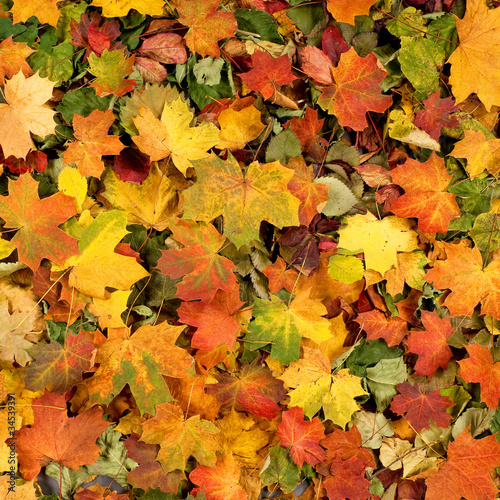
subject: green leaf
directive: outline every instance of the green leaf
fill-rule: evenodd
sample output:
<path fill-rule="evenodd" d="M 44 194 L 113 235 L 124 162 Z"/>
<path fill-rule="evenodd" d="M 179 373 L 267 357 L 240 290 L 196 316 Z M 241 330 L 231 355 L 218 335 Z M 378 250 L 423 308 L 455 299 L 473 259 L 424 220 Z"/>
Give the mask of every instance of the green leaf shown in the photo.
<path fill-rule="evenodd" d="M 75 114 L 86 117 L 92 113 L 95 109 L 99 109 L 101 111 L 106 111 L 109 107 L 111 96 L 102 97 L 98 97 L 94 88 L 81 88 L 72 92 L 70 91 L 66 92 L 61 102 L 55 109 L 60 112 L 64 119 L 68 124 L 72 124 L 73 119 Z"/>
<path fill-rule="evenodd" d="M 266 162 L 269 163 L 278 160 L 286 165 L 291 157 L 295 158 L 301 156 L 302 149 L 300 141 L 293 131 L 290 128 L 281 132 L 272 138 L 268 146 L 266 153 Z"/>
<path fill-rule="evenodd" d="M 193 73 L 196 78 L 198 84 L 213 86 L 219 84 L 221 80 L 221 72 L 225 61 L 221 58 L 214 58 L 209 56 L 197 62 L 193 68 Z"/>
<path fill-rule="evenodd" d="M 57 489 L 61 494 L 62 498 L 68 499 L 73 495 L 78 487 L 89 479 L 89 474 L 85 471 L 71 469 L 58 463 L 51 463 L 45 467 L 45 474 L 55 480 L 61 487 Z"/>
<path fill-rule="evenodd" d="M 434 41 L 439 46 L 445 51 L 446 57 L 448 59 L 457 47 L 459 42 L 455 18 L 452 14 L 442 13 L 442 15 L 428 24 L 428 33 L 435 36 Z"/>
<path fill-rule="evenodd" d="M 351 284 L 363 278 L 364 271 L 364 267 L 361 260 L 353 256 L 334 255 L 329 258 L 328 271 L 328 275 L 332 278 L 347 284 Z"/>
<path fill-rule="evenodd" d="M 48 51 L 41 49 L 32 54 L 28 57 L 28 61 L 33 70 L 40 72 L 40 76 L 55 81 L 59 85 L 63 82 L 70 80 L 74 71 L 72 57 L 75 51 L 75 47 L 68 41 L 64 42 L 54 47 L 48 48 Z"/>
<path fill-rule="evenodd" d="M 358 346 L 357 346 L 349 357 L 346 362 L 346 367 L 349 368 L 351 374 L 363 377 L 365 376 L 367 367 L 372 366 L 379 362 L 382 359 L 392 359 L 400 357 L 403 353 L 399 348 L 395 347 L 389 348 L 384 340 L 378 339 L 366 342 L 366 340 L 362 339 Z"/>
<path fill-rule="evenodd" d="M 404 36 L 419 37 L 423 37 L 426 31 L 426 21 L 422 16 L 422 12 L 412 7 L 408 7 L 401 11 L 397 17 L 388 21 L 386 25 L 388 31 L 395 36 L 400 37 Z"/>
<path fill-rule="evenodd" d="M 496 213 L 482 213 L 477 216 L 470 234 L 475 243 L 482 253 L 492 252 L 500 247 L 500 216 Z"/>
<path fill-rule="evenodd" d="M 345 214 L 347 212 L 353 207 L 358 200 L 357 199 L 349 188 L 340 180 L 334 177 L 322 177 L 314 182 L 330 186 L 328 193 L 329 199 L 321 211 L 329 217 L 333 217 Z"/>
<path fill-rule="evenodd" d="M 284 493 L 290 493 L 296 488 L 300 480 L 300 473 L 301 469 L 295 464 L 288 451 L 284 448 L 280 446 L 274 446 L 269 449 L 270 455 L 269 462 L 264 464 L 263 470 L 261 471 L 260 476 L 263 484 L 268 485 L 275 483 L 277 483 Z"/>
<path fill-rule="evenodd" d="M 236 9 L 234 12 L 237 22 L 239 31 L 240 30 L 260 35 L 260 40 L 268 41 L 279 44 L 284 44 L 283 39 L 278 31 L 278 24 L 273 16 L 266 12 L 252 8 L 253 9 Z M 239 37 L 244 35 L 237 33 Z"/>

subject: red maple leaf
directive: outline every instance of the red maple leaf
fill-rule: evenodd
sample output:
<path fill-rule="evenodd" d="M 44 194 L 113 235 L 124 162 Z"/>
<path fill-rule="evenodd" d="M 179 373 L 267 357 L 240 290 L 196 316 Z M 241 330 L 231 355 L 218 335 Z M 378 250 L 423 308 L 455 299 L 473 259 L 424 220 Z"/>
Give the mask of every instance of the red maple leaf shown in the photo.
<path fill-rule="evenodd" d="M 32 270 L 36 270 L 44 257 L 58 264 L 63 264 L 69 257 L 78 253 L 77 240 L 57 227 L 76 213 L 74 199 L 59 192 L 41 201 L 38 196 L 38 183 L 29 175 L 23 175 L 16 181 L 9 183 L 9 197 L 0 197 L 0 216 L 6 221 L 6 228 L 19 229 L 10 242 L 18 248 L 19 261 L 28 265 Z"/>
<path fill-rule="evenodd" d="M 436 232 L 447 233 L 449 222 L 461 215 L 460 209 L 455 201 L 456 195 L 445 192 L 453 176 L 447 173 L 443 159 L 439 157 L 433 152 L 427 161 L 423 163 L 410 159 L 390 172 L 393 182 L 405 189 L 405 194 L 393 201 L 390 210 L 400 218 L 413 217 L 419 218 L 419 227 L 422 231 L 431 233 Z"/>
<path fill-rule="evenodd" d="M 197 329 L 192 338 L 191 345 L 196 348 L 211 351 L 221 344 L 225 344 L 231 351 L 237 339 L 237 335 L 242 329 L 240 321 L 248 323 L 252 315 L 251 309 L 240 313 L 241 308 L 245 303 L 239 300 L 239 292 L 235 291 L 228 292 L 219 289 L 212 300 L 208 303 L 198 302 L 183 302 L 178 310 L 179 319 L 182 323 L 196 327 Z"/>
<path fill-rule="evenodd" d="M 343 500 L 347 499 L 354 500 L 365 500 L 371 496 L 368 488 L 370 483 L 365 477 L 365 473 L 366 465 L 364 460 L 354 456 L 345 461 L 340 458 L 340 456 L 336 456 L 331 465 L 331 476 L 326 478 L 323 484 L 329 500 Z"/>
<path fill-rule="evenodd" d="M 240 74 L 239 75 L 251 90 L 259 91 L 265 99 L 270 99 L 277 90 L 278 92 L 278 86 L 289 84 L 297 78 L 291 72 L 291 63 L 289 58 L 286 54 L 275 59 L 266 52 L 257 50 L 252 56 L 252 61 L 253 69 L 248 72 Z"/>
<path fill-rule="evenodd" d="M 450 116 L 451 113 L 459 110 L 455 105 L 453 98 L 449 97 L 442 99 L 440 97 L 440 91 L 436 91 L 423 101 L 423 108 L 417 111 L 415 115 L 415 125 L 429 134 L 434 140 L 438 141 L 443 127 L 452 128 L 457 127 L 459 123 L 458 119 L 454 116 Z"/>
<path fill-rule="evenodd" d="M 324 438 L 324 426 L 317 416 L 310 421 L 305 421 L 302 408 L 298 407 L 293 407 L 282 413 L 282 422 L 277 425 L 277 433 L 283 447 L 290 447 L 290 453 L 295 463 L 302 468 L 304 461 L 313 466 L 317 464 L 326 458 L 326 454 L 322 447 L 318 444 L 320 440 Z"/>
<path fill-rule="evenodd" d="M 21 472 L 26 480 L 33 480 L 45 465 L 55 462 L 75 470 L 79 470 L 79 466 L 94 463 L 102 450 L 95 444 L 96 440 L 111 423 L 104 420 L 102 410 L 98 407 L 94 407 L 72 418 L 67 417 L 66 401 L 64 396 L 46 392 L 43 396 L 33 400 L 33 408 L 34 422 L 31 428 L 25 427 L 15 433 L 15 443 Z"/>
<path fill-rule="evenodd" d="M 218 384 L 213 384 L 206 387 L 209 394 L 216 394 L 219 402 L 226 406 L 231 407 L 239 411 L 246 411 L 259 417 L 263 417 L 271 419 L 276 417 L 280 409 L 277 403 L 285 397 L 286 391 L 283 386 L 283 382 L 273 377 L 268 367 L 264 365 L 258 365 L 257 360 L 250 364 L 244 363 L 239 373 L 235 376 L 226 373 L 214 375 L 218 379 Z"/>
<path fill-rule="evenodd" d="M 459 375 L 467 382 L 475 382 L 481 384 L 481 401 L 485 402 L 489 408 L 497 408 L 500 395 L 500 363 L 494 363 L 490 349 L 477 343 L 465 346 L 470 358 L 459 361 L 460 369 Z"/>
<path fill-rule="evenodd" d="M 382 338 L 386 341 L 388 346 L 390 347 L 398 345 L 405 337 L 408 333 L 407 323 L 403 320 L 397 317 L 391 317 L 388 321 L 383 313 L 377 310 L 374 310 L 366 312 L 360 313 L 355 320 L 367 334 L 367 339 L 372 340 Z"/>
<path fill-rule="evenodd" d="M 414 367 L 416 375 L 432 377 L 439 367 L 446 368 L 453 354 L 448 344 L 447 340 L 454 333 L 448 316 L 441 319 L 436 312 L 421 311 L 421 319 L 426 331 L 412 331 L 407 341 L 409 351 L 419 355 L 419 357 Z"/>
<path fill-rule="evenodd" d="M 391 404 L 391 410 L 400 415 L 407 413 L 405 417 L 415 430 L 418 432 L 429 427 L 431 419 L 438 427 L 448 428 L 452 416 L 445 410 L 455 405 L 447 396 L 441 396 L 439 389 L 426 394 L 422 393 L 417 386 L 413 386 L 407 382 L 397 385 L 400 394 L 395 397 Z"/>
<path fill-rule="evenodd" d="M 475 440 L 467 430 L 458 435 L 454 442 L 450 443 L 448 449 L 447 460 L 437 473 L 426 479 L 427 488 L 426 500 L 459 500 L 463 497 L 469 499 L 494 499 L 499 491 L 491 479 L 490 471 L 500 463 L 500 445 L 493 435 Z"/>
<path fill-rule="evenodd" d="M 171 228 L 174 239 L 183 244 L 185 248 L 162 251 L 162 256 L 158 263 L 158 268 L 165 274 L 173 278 L 184 278 L 177 286 L 177 297 L 187 301 L 200 299 L 205 302 L 211 302 L 218 290 L 233 291 L 236 287 L 236 277 L 232 272 L 236 267 L 230 260 L 218 254 L 226 242 L 226 238 L 216 231 L 214 226 L 187 220 L 178 220 Z"/>

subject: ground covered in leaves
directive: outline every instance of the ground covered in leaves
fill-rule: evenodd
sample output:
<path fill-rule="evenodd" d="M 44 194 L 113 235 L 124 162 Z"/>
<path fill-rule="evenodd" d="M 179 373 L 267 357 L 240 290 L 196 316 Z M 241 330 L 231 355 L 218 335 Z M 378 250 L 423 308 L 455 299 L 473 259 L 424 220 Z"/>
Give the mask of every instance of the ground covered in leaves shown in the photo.
<path fill-rule="evenodd" d="M 33 499 L 42 495 L 36 480 L 41 472 L 59 482 L 59 498 L 86 500 L 258 499 L 263 487 L 288 500 L 300 484 L 304 499 L 494 499 L 500 484 L 499 404 L 500 390 L 500 185 L 500 140 L 496 136 L 500 94 L 500 8 L 497 1 L 466 0 L 268 0 L 1 0 L 0 27 L 0 222 L 0 471 L 0 499 Z M 112 477 L 127 493 L 87 483 L 100 474 Z"/>

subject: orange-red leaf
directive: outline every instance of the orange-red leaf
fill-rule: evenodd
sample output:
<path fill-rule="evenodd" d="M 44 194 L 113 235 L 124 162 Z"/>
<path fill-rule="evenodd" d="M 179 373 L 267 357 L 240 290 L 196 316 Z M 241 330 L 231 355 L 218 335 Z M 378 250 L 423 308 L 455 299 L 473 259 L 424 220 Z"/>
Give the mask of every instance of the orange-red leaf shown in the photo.
<path fill-rule="evenodd" d="M 459 121 L 456 117 L 449 114 L 458 110 L 452 97 L 448 97 L 443 99 L 440 98 L 440 91 L 436 91 L 423 101 L 423 109 L 418 110 L 415 115 L 415 125 L 429 134 L 434 140 L 438 141 L 443 127 L 453 128 L 459 125 Z"/>
<path fill-rule="evenodd" d="M 495 436 L 488 436 L 481 439 L 474 439 L 467 430 L 457 436 L 454 442 L 449 443 L 447 460 L 437 474 L 433 475 L 426 480 L 427 487 L 426 500 L 459 500 L 464 497 L 468 499 L 494 499 L 499 491 L 490 476 L 490 471 L 500 463 L 500 445 L 497 441 Z"/>
<path fill-rule="evenodd" d="M 95 443 L 100 434 L 111 424 L 104 420 L 102 411 L 99 407 L 94 407 L 72 418 L 67 417 L 66 401 L 64 396 L 46 392 L 42 397 L 33 400 L 33 407 L 34 423 L 32 427 L 24 427 L 16 433 L 15 444 L 21 471 L 25 479 L 30 480 L 34 479 L 43 467 L 53 461 L 75 470 L 79 470 L 79 466 L 94 463 L 102 450 Z"/>
<path fill-rule="evenodd" d="M 338 23 L 339 22 L 348 23 L 354 25 L 355 20 L 355 16 L 368 15 L 370 7 L 374 4 L 374 0 L 358 0 L 354 1 L 350 0 L 327 0 L 327 7 L 329 11 Z"/>
<path fill-rule="evenodd" d="M 282 290 L 283 288 L 290 292 L 292 291 L 298 277 L 297 272 L 292 269 L 288 269 L 285 261 L 280 257 L 278 257 L 275 263 L 267 266 L 262 272 L 268 278 L 270 291 L 272 294 L 276 294 Z"/>
<path fill-rule="evenodd" d="M 432 377 L 439 367 L 446 368 L 453 355 L 447 341 L 449 337 L 453 334 L 453 329 L 449 317 L 439 318 L 436 312 L 421 311 L 421 319 L 426 331 L 412 331 L 407 341 L 409 352 L 420 355 L 415 365 L 415 373 L 419 376 L 427 376 Z"/>
<path fill-rule="evenodd" d="M 445 410 L 455 405 L 448 397 L 440 395 L 440 391 L 436 390 L 426 394 L 421 392 L 417 386 L 412 386 L 407 381 L 397 386 L 400 395 L 395 396 L 391 404 L 391 410 L 400 415 L 406 414 L 405 417 L 414 429 L 418 432 L 424 429 L 429 428 L 431 419 L 438 427 L 447 428 L 452 417 L 449 413 Z"/>
<path fill-rule="evenodd" d="M 344 462 L 338 455 L 333 461 L 331 467 L 331 477 L 327 477 L 323 484 L 329 500 L 343 500 L 347 499 L 354 500 L 365 500 L 370 497 L 370 493 L 368 487 L 370 483 L 365 477 L 366 465 L 364 461 L 354 456 Z"/>
<path fill-rule="evenodd" d="M 240 468 L 230 453 L 218 458 L 215 468 L 199 465 L 191 473 L 189 477 L 193 483 L 202 487 L 193 489 L 191 493 L 195 495 L 204 489 L 204 492 L 206 500 L 247 500 L 247 495 L 239 484 Z"/>
<path fill-rule="evenodd" d="M 355 320 L 367 334 L 367 339 L 372 340 L 382 338 L 386 341 L 388 346 L 390 347 L 398 345 L 405 337 L 408 333 L 407 323 L 403 320 L 397 317 L 391 317 L 388 321 L 383 313 L 377 310 L 367 311 L 369 312 L 360 313 Z"/>
<path fill-rule="evenodd" d="M 14 42 L 11 35 L 10 37 L 4 40 L 0 44 L 0 85 L 5 85 L 5 77 L 9 79 L 11 78 L 21 70 L 26 78 L 34 72 L 32 70 L 26 61 L 26 58 L 35 51 L 29 47 L 25 42 Z"/>
<path fill-rule="evenodd" d="M 305 420 L 302 408 L 296 406 L 282 413 L 282 422 L 277 425 L 277 433 L 283 447 L 290 447 L 290 453 L 295 463 L 301 468 L 304 462 L 314 466 L 326 458 L 325 452 L 318 442 L 325 437 L 324 432 L 324 426 L 317 416 L 310 421 Z"/>
<path fill-rule="evenodd" d="M 339 65 L 331 70 L 335 80 L 335 85 L 322 88 L 322 93 L 318 100 L 318 104 L 326 111 L 337 116 L 339 123 L 343 126 L 347 126 L 359 132 L 369 126 L 365 116 L 368 111 L 383 113 L 392 103 L 392 98 L 382 94 L 380 84 L 387 74 L 377 66 L 377 57 L 372 53 L 364 58 L 359 57 L 353 47 L 347 52 L 342 54 Z"/>
<path fill-rule="evenodd" d="M 489 408 L 494 409 L 498 408 L 498 402 L 500 395 L 500 363 L 494 363 L 490 349 L 477 343 L 465 346 L 470 357 L 459 362 L 460 368 L 459 375 L 467 382 L 475 382 L 481 384 L 481 401 L 485 402 Z"/>
<path fill-rule="evenodd" d="M 461 213 L 455 200 L 456 196 L 446 191 L 452 177 L 447 173 L 443 159 L 439 157 L 433 152 L 429 159 L 423 163 L 410 159 L 390 172 L 393 181 L 405 190 L 405 194 L 391 203 L 391 211 L 400 218 L 418 217 L 419 221 L 419 227 L 422 231 L 431 233 L 436 232 L 447 233 L 449 222 L 454 219 L 460 217 Z"/>

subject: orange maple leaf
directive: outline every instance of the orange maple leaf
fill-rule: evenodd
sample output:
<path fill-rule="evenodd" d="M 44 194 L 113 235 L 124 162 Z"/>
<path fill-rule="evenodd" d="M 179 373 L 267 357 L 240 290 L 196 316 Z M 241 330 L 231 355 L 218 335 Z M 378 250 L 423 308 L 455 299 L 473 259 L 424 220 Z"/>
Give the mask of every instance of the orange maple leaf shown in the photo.
<path fill-rule="evenodd" d="M 327 8 L 337 22 L 348 23 L 354 25 L 355 21 L 355 16 L 368 15 L 370 7 L 374 4 L 374 0 L 358 0 L 354 1 L 350 0 L 327 0 Z"/>
<path fill-rule="evenodd" d="M 384 314 L 377 310 L 360 313 L 355 320 L 367 334 L 367 339 L 372 340 L 382 338 L 386 341 L 389 347 L 396 346 L 405 338 L 408 333 L 407 323 L 403 320 L 397 317 L 392 317 L 387 320 Z"/>
<path fill-rule="evenodd" d="M 11 35 L 10 37 L 4 40 L 0 44 L 0 85 L 5 85 L 5 77 L 10 79 L 21 70 L 26 78 L 33 73 L 33 72 L 26 60 L 27 57 L 35 51 L 29 47 L 26 43 L 14 42 Z"/>
<path fill-rule="evenodd" d="M 344 500 L 348 498 L 352 500 L 362 500 L 370 497 L 370 493 L 368 489 L 369 481 L 365 478 L 366 466 L 365 461 L 355 456 L 352 457 L 347 460 L 342 460 L 340 456 L 336 456 L 331 465 L 331 476 L 327 477 L 323 484 L 329 500 Z"/>

